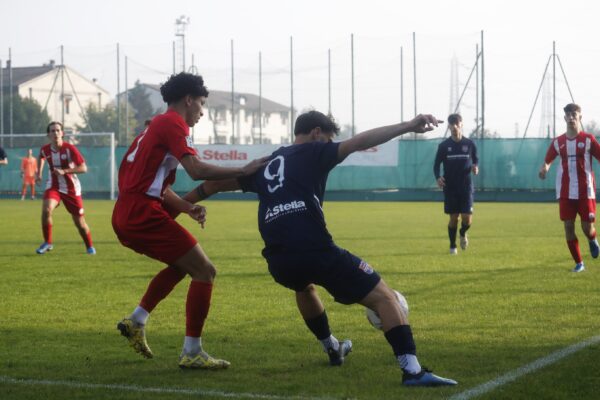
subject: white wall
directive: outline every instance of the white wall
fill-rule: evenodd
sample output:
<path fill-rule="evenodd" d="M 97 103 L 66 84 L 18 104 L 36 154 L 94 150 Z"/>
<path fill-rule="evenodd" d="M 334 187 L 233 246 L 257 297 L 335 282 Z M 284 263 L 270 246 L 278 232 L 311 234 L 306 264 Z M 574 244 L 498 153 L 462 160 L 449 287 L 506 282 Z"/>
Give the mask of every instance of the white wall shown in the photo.
<path fill-rule="evenodd" d="M 64 74 L 64 91 L 65 99 L 70 99 L 68 108 L 65 105 L 64 126 L 66 131 L 75 129 L 76 125 L 85 126 L 85 121 L 82 115 L 85 108 L 91 103 L 104 107 L 111 100 L 108 92 L 71 69 L 66 66 Z M 19 85 L 18 90 L 19 95 L 24 98 L 31 98 L 35 100 L 40 104 L 42 108 L 47 104 L 47 112 L 52 120 L 61 121 L 62 117 L 61 86 L 61 76 L 59 68 L 55 69 Z"/>

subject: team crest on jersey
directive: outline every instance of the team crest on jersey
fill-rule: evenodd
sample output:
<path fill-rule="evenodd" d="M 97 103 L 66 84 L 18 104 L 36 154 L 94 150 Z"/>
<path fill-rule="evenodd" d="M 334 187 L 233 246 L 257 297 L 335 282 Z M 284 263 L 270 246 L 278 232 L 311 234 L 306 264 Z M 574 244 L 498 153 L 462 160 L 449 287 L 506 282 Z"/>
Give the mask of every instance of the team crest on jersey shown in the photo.
<path fill-rule="evenodd" d="M 448 152 L 452 152 L 452 147 L 448 147 Z"/>
<path fill-rule="evenodd" d="M 371 274 L 374 272 L 372 267 L 367 263 L 366 262 L 361 260 L 361 262 L 359 266 L 357 267 L 367 274 Z"/>
<path fill-rule="evenodd" d="M 468 147 L 467 145 L 463 145 L 462 148 L 462 150 L 464 153 L 468 152 Z"/>
<path fill-rule="evenodd" d="M 186 136 L 186 143 L 188 147 L 193 148 L 193 141 L 191 136 Z"/>
<path fill-rule="evenodd" d="M 584 148 L 585 144 L 583 142 L 579 142 L 577 145 L 577 147 L 581 149 Z"/>
<path fill-rule="evenodd" d="M 64 160 L 67 158 L 67 155 L 65 154 L 61 154 L 60 157 L 63 161 Z"/>

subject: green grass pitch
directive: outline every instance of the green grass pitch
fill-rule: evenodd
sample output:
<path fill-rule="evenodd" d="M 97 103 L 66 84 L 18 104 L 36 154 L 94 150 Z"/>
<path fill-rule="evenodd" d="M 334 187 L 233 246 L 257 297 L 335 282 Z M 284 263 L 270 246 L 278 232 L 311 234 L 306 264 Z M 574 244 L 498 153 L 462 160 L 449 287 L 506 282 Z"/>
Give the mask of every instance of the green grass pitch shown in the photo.
<path fill-rule="evenodd" d="M 176 364 L 184 336 L 186 280 L 151 315 L 147 333 L 156 358 L 146 361 L 132 351 L 115 328 L 116 322 L 132 311 L 160 264 L 119 245 L 110 226 L 112 201 L 86 201 L 86 216 L 99 254 L 89 257 L 64 206 L 56 209 L 54 221 L 55 250 L 41 257 L 33 252 L 42 240 L 39 226 L 41 201 L 0 201 L 0 399 L 218 399 L 227 398 L 390 399 L 444 399 L 494 379 L 553 352 L 600 334 L 600 260 L 591 260 L 584 235 L 577 228 L 587 270 L 577 275 L 568 271 L 574 266 L 567 248 L 556 204 L 524 204 L 476 203 L 469 250 L 450 257 L 448 250 L 445 216 L 439 203 L 326 202 L 327 224 L 337 243 L 369 262 L 390 286 L 402 292 L 407 298 L 420 362 L 441 375 L 459 380 L 458 387 L 409 389 L 401 387 L 401 373 L 382 334 L 368 324 L 362 307 L 337 305 L 325 291 L 320 289 L 334 334 L 340 339 L 351 338 L 355 348 L 342 368 L 329 368 L 325 354 L 299 317 L 292 293 L 273 282 L 260 255 L 262 244 L 257 229 L 256 202 L 207 201 L 208 223 L 204 231 L 182 216 L 178 219 L 194 233 L 218 270 L 211 311 L 202 337 L 208 352 L 233 363 L 227 371 L 180 371 Z M 597 399 L 600 391 L 600 345 L 596 344 L 478 397 L 484 399 Z"/>

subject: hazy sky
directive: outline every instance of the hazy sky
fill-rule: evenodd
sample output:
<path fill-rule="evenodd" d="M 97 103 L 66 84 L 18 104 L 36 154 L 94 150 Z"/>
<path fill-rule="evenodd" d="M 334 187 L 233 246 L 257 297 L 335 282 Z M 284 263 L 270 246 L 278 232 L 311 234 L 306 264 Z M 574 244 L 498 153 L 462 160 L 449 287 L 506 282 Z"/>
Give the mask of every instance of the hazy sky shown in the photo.
<path fill-rule="evenodd" d="M 202 1 L 106 0 L 96 2 L 63 0 L 2 0 L 3 23 L 0 27 L 0 57 L 4 65 L 11 47 L 14 67 L 40 65 L 50 59 L 60 60 L 60 44 L 64 45 L 65 63 L 90 78 L 97 78 L 101 86 L 116 94 L 116 42 L 120 43 L 121 55 L 128 57 L 128 86 L 135 82 L 162 83 L 173 70 L 172 44 L 175 39 L 175 19 L 181 15 L 190 16 L 190 23 L 186 32 L 186 66 L 190 67 L 192 56 L 209 89 L 231 90 L 231 71 L 230 40 L 234 41 L 235 91 L 258 93 L 258 53 L 262 53 L 262 96 L 286 105 L 290 105 L 290 36 L 294 43 L 294 107 L 299 110 L 311 107 L 327 112 L 328 106 L 328 48 L 331 52 L 332 112 L 341 124 L 351 124 L 351 76 L 350 35 L 354 33 L 355 75 L 355 121 L 358 131 L 400 120 L 400 48 L 404 55 L 404 118 L 411 118 L 414 113 L 412 32 L 416 32 L 417 94 L 417 111 L 431 113 L 445 119 L 450 109 L 451 59 L 457 57 L 461 92 L 474 63 L 476 46 L 481 41 L 480 30 L 485 32 L 485 127 L 507 137 L 522 136 L 554 42 L 576 102 L 581 104 L 585 121 L 600 121 L 600 36 L 598 29 L 600 2 L 579 0 L 538 2 L 523 0 L 388 1 L 378 0 L 362 1 L 206 0 Z M 562 107 L 571 100 L 557 62 L 557 131 L 563 132 Z M 475 113 L 475 87 L 474 78 L 465 93 L 463 112 L 466 130 L 473 128 Z M 539 136 L 543 109 L 551 113 L 551 98 L 541 94 L 527 136 Z M 124 58 L 121 62 L 121 90 L 124 84 Z M 551 93 L 550 79 L 545 93 Z"/>

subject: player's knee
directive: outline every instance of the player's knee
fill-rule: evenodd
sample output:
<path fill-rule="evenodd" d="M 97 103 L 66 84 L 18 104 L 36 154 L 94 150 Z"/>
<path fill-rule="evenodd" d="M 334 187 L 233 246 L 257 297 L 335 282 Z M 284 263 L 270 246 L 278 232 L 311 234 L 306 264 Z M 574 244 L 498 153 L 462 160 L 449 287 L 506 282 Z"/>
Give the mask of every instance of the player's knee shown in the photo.
<path fill-rule="evenodd" d="M 212 282 L 215 278 L 217 273 L 216 268 L 210 261 L 206 261 L 196 265 L 191 274 L 192 278 L 208 281 Z"/>
<path fill-rule="evenodd" d="M 316 293 L 316 289 L 314 285 L 313 284 L 309 284 L 308 286 L 304 288 L 301 292 L 302 293 L 309 295 Z"/>

